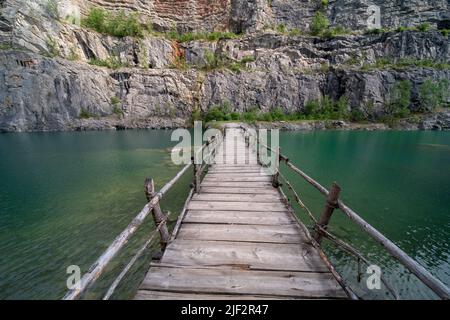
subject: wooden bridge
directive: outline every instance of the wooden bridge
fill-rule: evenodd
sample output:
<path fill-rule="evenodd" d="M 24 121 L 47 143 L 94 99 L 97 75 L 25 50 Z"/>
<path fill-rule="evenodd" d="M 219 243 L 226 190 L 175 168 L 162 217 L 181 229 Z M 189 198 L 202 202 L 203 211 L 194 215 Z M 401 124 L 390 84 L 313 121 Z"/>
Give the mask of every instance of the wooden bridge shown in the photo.
<path fill-rule="evenodd" d="M 340 187 L 335 184 L 328 190 L 290 162 L 286 156 L 262 143 L 254 131 L 241 126 L 226 130 L 225 138 L 219 133 L 193 154 L 204 154 L 200 163 L 194 161 L 184 166 L 176 176 L 156 193 L 152 179 L 146 179 L 145 189 L 148 203 L 91 267 L 76 286 L 67 292 L 64 298 L 68 300 L 79 299 L 105 271 L 107 266 L 132 236 L 148 215 L 152 215 L 157 227 L 110 286 L 103 299 L 109 299 L 138 258 L 145 252 L 159 232 L 162 253 L 157 262 L 152 263 L 135 297 L 140 300 L 157 299 L 343 299 L 359 299 L 330 262 L 321 247 L 322 238 L 328 240 L 338 248 L 366 265 L 373 264 L 352 245 L 341 240 L 327 229 L 334 210 L 338 209 L 434 292 L 439 298 L 450 299 L 450 289 L 357 214 L 339 199 Z M 194 183 L 171 234 L 166 226 L 170 215 L 165 215 L 160 207 L 160 201 L 172 187 L 193 165 Z M 305 204 L 291 184 L 281 173 L 278 161 L 308 182 L 327 198 L 318 221 Z M 291 192 L 292 197 L 313 224 L 311 232 L 298 217 L 291 206 L 282 185 Z M 277 161 L 274 172 L 259 164 L 261 150 L 265 150 L 272 154 Z M 397 293 L 382 276 L 381 281 L 395 299 L 399 298 Z"/>
<path fill-rule="evenodd" d="M 189 202 L 178 233 L 173 241 L 168 245 L 160 262 L 152 265 L 136 296 L 136 299 L 222 299 L 301 298 L 346 298 L 346 294 L 321 259 L 317 250 L 307 243 L 307 237 L 287 207 L 279 191 L 272 186 L 272 177 L 258 164 L 256 152 L 246 145 L 242 130 L 236 129 L 228 132 L 221 148 L 216 155 L 215 160 L 200 185 L 200 193 L 195 194 Z"/>

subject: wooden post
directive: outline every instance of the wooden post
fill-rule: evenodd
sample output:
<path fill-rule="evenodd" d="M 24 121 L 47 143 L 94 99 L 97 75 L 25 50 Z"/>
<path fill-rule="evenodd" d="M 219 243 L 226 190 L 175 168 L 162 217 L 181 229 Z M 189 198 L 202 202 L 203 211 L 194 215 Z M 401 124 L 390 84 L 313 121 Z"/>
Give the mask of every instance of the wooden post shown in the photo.
<path fill-rule="evenodd" d="M 334 209 L 338 208 L 338 200 L 341 189 L 336 183 L 333 183 L 331 187 L 330 191 L 326 199 L 326 203 L 322 213 L 317 224 L 321 227 L 325 229 L 327 228 L 334 210 Z M 316 229 L 315 233 L 314 238 L 319 244 L 321 243 L 322 235 L 319 229 Z"/>
<path fill-rule="evenodd" d="M 279 148 L 275 150 L 274 149 L 276 161 L 275 168 L 275 172 L 273 176 L 272 177 L 272 183 L 273 187 L 277 188 L 280 187 L 279 176 L 279 160 L 280 148 Z"/>
<path fill-rule="evenodd" d="M 161 251 L 164 251 L 170 238 L 166 222 L 165 221 L 165 216 L 162 211 L 159 203 L 153 207 L 152 214 L 156 227 L 159 227 L 160 224 L 163 223 L 159 230 L 160 236 Z M 145 193 L 149 203 L 156 195 L 153 178 L 147 178 L 145 181 Z"/>

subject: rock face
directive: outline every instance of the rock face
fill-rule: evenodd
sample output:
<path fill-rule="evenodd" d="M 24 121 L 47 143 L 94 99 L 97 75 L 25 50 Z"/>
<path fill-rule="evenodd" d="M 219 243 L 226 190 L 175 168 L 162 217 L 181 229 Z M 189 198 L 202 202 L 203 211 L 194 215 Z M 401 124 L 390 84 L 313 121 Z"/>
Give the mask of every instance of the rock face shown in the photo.
<path fill-rule="evenodd" d="M 194 110 L 208 111 L 213 106 L 229 102 L 234 111 L 240 112 L 255 108 L 266 111 L 279 106 L 288 112 L 304 110 L 305 102 L 327 96 L 335 100 L 345 97 L 351 110 L 370 107 L 380 115 L 392 94 L 392 88 L 403 79 L 412 83 L 411 110 L 419 108 L 419 87 L 428 79 L 438 81 L 450 79 L 449 67 L 411 66 L 400 68 L 361 68 L 383 59 L 395 61 L 406 58 L 411 61 L 428 60 L 448 66 L 450 59 L 449 38 L 433 28 L 449 20 L 449 1 L 373 1 L 331 0 L 326 8 L 321 8 L 320 1 L 268 0 L 223 0 L 217 1 L 195 0 L 101 0 L 83 0 L 59 1 L 59 19 L 55 19 L 48 0 L 2 0 L 0 7 L 0 131 L 28 131 L 140 128 L 184 126 Z M 119 38 L 99 34 L 79 26 L 79 17 L 87 13 L 91 6 L 99 6 L 109 10 L 121 10 L 138 13 L 142 22 L 151 23 L 155 30 L 201 31 L 226 30 L 246 33 L 236 39 L 179 43 L 159 34 L 151 34 L 139 39 L 129 37 Z M 292 27 L 307 31 L 318 8 L 326 13 L 332 25 L 341 25 L 361 33 L 325 38 L 288 33 Z M 374 4 L 380 6 L 382 27 L 414 26 L 426 22 L 432 26 L 428 32 L 411 31 L 364 34 L 368 17 L 367 7 Z M 448 116 L 444 113 L 426 119 L 416 126 L 424 129 L 448 129 Z M 91 60 L 102 61 L 115 60 L 121 68 L 111 69 L 87 64 Z M 221 60 L 222 67 L 209 68 L 210 54 Z M 269 29 L 280 25 L 288 32 L 277 32 Z"/>

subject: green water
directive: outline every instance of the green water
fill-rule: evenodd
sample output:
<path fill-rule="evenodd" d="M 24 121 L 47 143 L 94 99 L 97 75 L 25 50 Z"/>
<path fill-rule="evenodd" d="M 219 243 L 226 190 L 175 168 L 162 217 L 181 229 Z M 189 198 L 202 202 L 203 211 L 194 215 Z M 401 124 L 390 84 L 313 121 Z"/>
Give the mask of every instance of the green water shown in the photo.
<path fill-rule="evenodd" d="M 159 188 L 180 169 L 171 163 L 169 149 L 174 143 L 170 142 L 170 131 L 126 131 L 122 132 L 102 132 L 23 134 L 0 134 L 0 299 L 59 299 L 66 291 L 66 268 L 70 265 L 79 265 L 83 273 L 131 220 L 145 203 L 143 184 L 145 177 L 154 177 Z M 327 187 L 333 181 L 338 181 L 343 189 L 343 199 L 366 219 L 444 281 L 450 285 L 450 169 L 450 133 L 436 132 L 327 132 L 281 133 L 281 147 L 291 160 Z M 348 241 L 356 244 L 371 259 L 380 265 L 388 278 L 405 298 L 433 298 L 432 293 L 385 254 L 356 227 L 337 212 L 332 219 L 332 230 Z M 113 263 L 107 273 L 89 293 L 87 298 L 99 298 L 117 274 L 153 228 L 150 218 Z M 135 265 L 113 298 L 130 298 L 144 275 L 152 254 L 151 250 Z M 324 199 L 313 189 L 286 171 L 289 179 L 295 184 L 306 203 L 316 212 L 320 212 Z M 356 286 L 356 263 L 330 246 L 326 249 L 339 270 Z M 162 209 L 178 212 L 188 191 L 187 185 L 191 178 L 188 173 L 165 200 Z M 365 297 L 387 297 L 383 290 L 375 292 L 360 290 Z M 299 215 L 307 223 L 305 216 L 299 210 Z"/>
<path fill-rule="evenodd" d="M 291 160 L 327 188 L 335 180 L 342 188 L 341 198 L 355 211 L 448 285 L 450 284 L 450 132 L 327 132 L 282 133 L 280 145 L 283 151 Z M 415 276 L 406 271 L 365 234 L 340 212 L 336 210 L 331 223 L 331 230 L 343 239 L 359 248 L 363 254 L 373 262 L 381 267 L 386 278 L 398 291 L 401 297 L 418 299 L 435 298 L 433 293 L 416 280 Z M 383 290 L 367 291 L 365 277 L 359 285 L 357 279 L 357 264 L 346 255 L 329 246 L 326 250 L 339 270 L 353 287 L 366 289 L 356 291 L 366 298 L 390 298 Z M 305 202 L 315 214 L 320 213 L 324 205 L 324 200 L 318 191 L 285 169 L 284 173 L 293 183 Z M 302 220 L 309 223 L 304 213 L 299 208 L 297 211 Z"/>

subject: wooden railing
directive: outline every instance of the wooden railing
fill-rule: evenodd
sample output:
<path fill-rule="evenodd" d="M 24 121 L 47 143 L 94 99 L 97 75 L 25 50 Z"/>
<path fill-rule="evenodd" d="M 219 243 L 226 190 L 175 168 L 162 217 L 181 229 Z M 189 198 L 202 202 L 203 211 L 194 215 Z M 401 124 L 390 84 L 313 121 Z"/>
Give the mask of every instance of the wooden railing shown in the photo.
<path fill-rule="evenodd" d="M 159 191 L 155 193 L 154 180 L 150 178 L 145 179 L 145 192 L 148 202 L 141 211 L 124 230 L 115 239 L 112 243 L 83 276 L 77 286 L 66 293 L 62 300 L 75 300 L 80 298 L 95 282 L 103 273 L 108 265 L 112 260 L 125 245 L 131 237 L 143 223 L 147 216 L 151 213 L 156 228 L 152 233 L 149 238 L 133 257 L 114 281 L 109 288 L 103 299 L 106 300 L 110 298 L 121 281 L 137 260 L 145 251 L 159 232 L 160 238 L 161 255 L 163 253 L 168 243 L 175 238 L 185 214 L 187 205 L 195 190 L 200 193 L 200 184 L 202 176 L 209 164 L 208 160 L 215 155 L 216 149 L 222 142 L 222 131 L 209 139 L 204 145 L 193 151 L 198 156 L 193 155 L 191 162 L 187 164 L 166 184 Z M 189 170 L 190 166 L 194 166 L 194 180 L 184 206 L 179 216 L 171 235 L 169 234 L 167 223 L 170 214 L 165 215 L 161 209 L 160 202 L 167 193 L 180 179 L 188 170 Z M 194 163 L 194 159 L 201 159 L 201 163 Z"/>
<path fill-rule="evenodd" d="M 285 155 L 281 154 L 280 150 L 275 150 L 260 142 L 259 137 L 254 137 L 255 131 L 249 131 L 247 127 L 241 126 L 244 131 L 246 144 L 250 146 L 252 140 L 256 149 L 259 162 L 260 148 L 264 148 L 278 156 L 279 164 L 283 163 L 292 171 L 304 179 L 326 197 L 324 208 L 318 220 L 300 198 L 290 182 L 281 173 L 278 165 L 273 176 L 273 183 L 274 187 L 278 187 L 285 198 L 286 203 L 289 201 L 282 189 L 281 178 L 289 189 L 293 193 L 296 202 L 307 214 L 314 224 L 313 229 L 313 235 L 311 235 L 308 229 L 304 228 L 307 235 L 312 245 L 319 249 L 322 258 L 326 258 L 320 246 L 323 237 L 327 238 L 341 249 L 352 255 L 358 259 L 358 264 L 360 261 L 372 265 L 359 251 L 349 244 L 341 240 L 335 235 L 328 231 L 328 226 L 333 213 L 337 209 L 341 210 L 345 215 L 381 246 L 411 272 L 424 284 L 430 288 L 439 298 L 448 300 L 450 297 L 450 289 L 421 265 L 409 256 L 400 248 L 362 218 L 339 198 L 341 188 L 334 182 L 329 190 L 324 187 L 300 169 L 290 162 L 289 158 Z M 356 298 L 352 290 L 347 286 L 342 278 L 327 260 L 325 261 L 330 270 L 350 297 Z M 391 294 L 397 299 L 400 297 L 382 276 L 381 280 Z M 300 226 L 305 226 L 304 225 L 299 221 Z M 296 218 L 298 217 L 293 213 Z"/>

